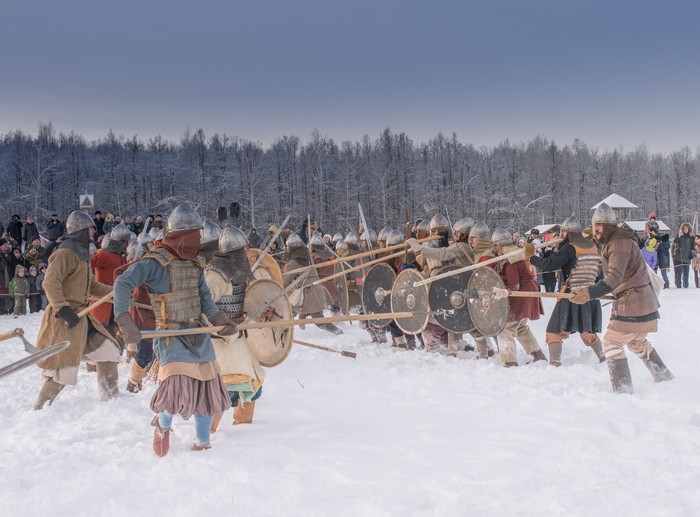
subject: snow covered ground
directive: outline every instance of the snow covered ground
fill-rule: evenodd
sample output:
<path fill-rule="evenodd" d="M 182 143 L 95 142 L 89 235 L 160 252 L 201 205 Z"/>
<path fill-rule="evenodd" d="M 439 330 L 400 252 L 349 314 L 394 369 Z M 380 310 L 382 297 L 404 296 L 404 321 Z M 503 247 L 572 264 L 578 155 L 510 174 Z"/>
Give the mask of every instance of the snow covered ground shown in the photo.
<path fill-rule="evenodd" d="M 469 353 L 454 359 L 370 344 L 368 335 L 356 325 L 344 325 L 345 334 L 336 338 L 314 327 L 296 333 L 299 339 L 358 353 L 357 359 L 297 346 L 282 365 L 269 369 L 263 395 L 257 405 L 254 425 L 231 426 L 232 412 L 227 413 L 209 451 L 191 452 L 194 424 L 175 418 L 173 443 L 168 457 L 158 459 L 152 451 L 149 400 L 156 386 L 150 384 L 137 396 L 123 390 L 129 365 L 120 365 L 122 397 L 106 403 L 98 401 L 95 376 L 81 369 L 78 386 L 66 388 L 53 405 L 40 412 L 30 409 L 40 386 L 40 371 L 35 366 L 0 380 L 0 505 L 3 515 L 204 515 L 225 514 L 331 516 L 433 515 L 446 516 L 516 515 L 677 516 L 700 515 L 700 352 L 699 341 L 700 289 L 664 290 L 660 332 L 650 338 L 676 377 L 674 381 L 656 385 L 637 357 L 629 357 L 636 392 L 634 396 L 612 394 L 605 364 L 600 366 L 575 336 L 564 344 L 564 366 L 556 369 L 542 362 L 504 370 L 496 357 L 484 363 Z M 38 334 L 39 315 L 0 318 L 0 332 L 23 326 L 30 341 Z M 19 340 L 0 342 L 0 367 L 26 356 Z M 545 299 L 546 316 L 531 325 L 541 342 L 552 302 Z"/>

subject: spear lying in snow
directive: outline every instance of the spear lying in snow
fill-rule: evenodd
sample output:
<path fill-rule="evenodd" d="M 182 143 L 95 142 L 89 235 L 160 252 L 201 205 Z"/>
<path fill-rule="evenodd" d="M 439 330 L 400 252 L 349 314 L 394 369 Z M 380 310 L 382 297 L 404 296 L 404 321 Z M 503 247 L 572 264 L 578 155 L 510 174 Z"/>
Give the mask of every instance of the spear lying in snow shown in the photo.
<path fill-rule="evenodd" d="M 354 359 L 358 356 L 356 353 L 348 351 L 341 351 L 335 350 L 331 348 L 318 345 L 294 339 L 292 343 L 296 344 L 321 350 L 329 352 L 338 353 L 346 357 L 349 357 Z"/>

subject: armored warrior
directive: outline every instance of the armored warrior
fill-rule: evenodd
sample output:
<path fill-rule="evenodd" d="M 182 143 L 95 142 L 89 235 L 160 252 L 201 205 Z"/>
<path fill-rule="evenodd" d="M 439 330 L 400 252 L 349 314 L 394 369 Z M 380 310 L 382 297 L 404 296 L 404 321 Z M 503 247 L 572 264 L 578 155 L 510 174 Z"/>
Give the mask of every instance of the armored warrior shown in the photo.
<path fill-rule="evenodd" d="M 505 328 L 498 336 L 497 340 L 501 361 L 505 367 L 511 367 L 518 366 L 515 344 L 516 338 L 528 354 L 532 355 L 535 361 L 546 360 L 535 338 L 526 321 L 539 319 L 540 315 L 544 314 L 541 298 L 510 298 L 508 319 Z M 505 287 L 510 291 L 539 292 L 539 286 L 536 275 L 524 259 L 524 254 L 507 258 L 501 272 Z M 520 249 L 512 244 L 512 235 L 504 229 L 496 229 L 491 237 L 495 253 L 498 256 Z"/>
<path fill-rule="evenodd" d="M 468 241 L 474 255 L 474 262 L 477 263 L 485 261 L 495 257 L 491 240 L 491 231 L 483 221 L 479 221 L 474 223 L 469 232 Z M 478 355 L 478 359 L 487 359 L 496 354 L 491 346 L 487 338 L 480 336 L 474 335 Z M 490 266 L 491 267 L 498 270 L 496 265 Z"/>
<path fill-rule="evenodd" d="M 297 291 L 301 290 L 301 302 L 297 301 L 295 309 L 299 314 L 299 319 L 304 319 L 308 316 L 314 318 L 323 317 L 323 310 L 331 304 L 333 300 L 325 287 L 321 285 L 306 287 L 319 279 L 318 273 L 312 268 Z M 292 233 L 287 239 L 286 244 L 288 255 L 288 261 L 284 269 L 285 272 L 292 271 L 310 265 L 311 260 L 309 251 L 297 233 Z M 331 323 L 323 323 L 316 326 L 335 334 L 341 334 L 342 330 Z M 284 283 L 286 287 L 293 283 L 296 278 L 303 273 L 284 275 Z"/>
<path fill-rule="evenodd" d="M 199 255 L 204 258 L 206 263 L 212 260 L 219 247 L 219 240 L 222 234 L 222 229 L 219 225 L 212 221 L 205 219 L 204 222 L 204 226 L 202 230 L 202 240 Z"/>
<path fill-rule="evenodd" d="M 243 321 L 246 287 L 254 279 L 246 253 L 249 242 L 244 233 L 235 226 L 228 226 L 223 231 L 218 241 L 219 250 L 207 265 L 205 271 L 205 278 L 217 307 L 236 323 Z M 249 346 L 244 331 L 230 336 L 213 338 L 213 343 L 222 378 L 230 397 L 234 409 L 233 424 L 252 423 L 256 400 L 261 396 L 265 372 Z M 217 414 L 212 424 L 212 432 L 216 429 L 223 414 Z"/>
<path fill-rule="evenodd" d="M 610 293 L 614 296 L 611 318 L 603 338 L 602 346 L 608 366 L 613 390 L 618 393 L 633 393 L 633 386 L 630 372 L 624 349 L 626 347 L 641 359 L 649 370 L 655 382 L 671 380 L 673 376 L 647 338 L 648 333 L 657 332 L 660 305 L 650 279 L 647 266 L 640 251 L 634 231 L 629 228 L 617 226 L 618 220 L 612 208 L 605 203 L 601 203 L 593 214 L 592 223 L 596 239 L 601 245 L 601 255 L 604 278 L 592 286 L 572 288 L 572 303 L 583 304 Z"/>
<path fill-rule="evenodd" d="M 91 265 L 97 281 L 106 285 L 112 286 L 114 282 L 114 270 L 127 262 L 125 256 L 127 247 L 133 234 L 124 223 L 120 223 L 119 225 L 115 226 L 111 232 L 103 238 L 103 249 L 91 257 Z M 112 318 L 113 314 L 111 303 L 105 303 L 90 312 L 95 318 L 106 326 L 113 322 Z"/>
<path fill-rule="evenodd" d="M 81 360 L 90 361 L 97 363 L 97 376 L 100 399 L 106 400 L 118 395 L 118 363 L 120 358 L 117 343 L 98 320 L 90 314 L 80 318 L 77 313 L 88 306 L 88 295 L 103 297 L 111 292 L 111 287 L 96 281 L 90 269 L 89 247 L 96 231 L 94 222 L 90 216 L 81 211 L 72 211 L 66 222 L 67 239 L 50 255 L 43 285 L 49 303 L 43 316 L 36 346 L 40 351 L 59 341 L 67 340 L 71 343 L 69 348 L 36 364 L 43 369 L 44 382 L 33 409 L 42 409 L 47 402 L 51 403 L 65 386 L 77 384 L 78 371 Z"/>
<path fill-rule="evenodd" d="M 236 326 L 214 303 L 204 278 L 203 261 L 198 255 L 201 239 L 202 219 L 190 205 L 184 204 L 175 208 L 168 219 L 165 235 L 142 260 L 133 264 L 116 280 L 114 288 L 114 313 L 127 345 L 139 343 L 142 338 L 140 331 L 128 312 L 131 292 L 142 284 L 147 286 L 158 329 L 172 331 L 175 335 L 181 330 L 206 326 L 205 315 L 213 325 L 224 326 L 219 335 L 228 336 L 237 333 Z M 179 414 L 186 419 L 194 415 L 196 436 L 194 450 L 210 449 L 210 428 L 214 415 L 225 411 L 230 405 L 230 399 L 220 377 L 210 334 L 195 334 L 154 338 L 153 346 L 160 365 L 158 377 L 160 383 L 151 400 L 151 408 L 157 414 L 152 421 L 154 428 L 153 448 L 157 455 L 162 456 L 168 453 L 173 415 Z"/>
<path fill-rule="evenodd" d="M 593 242 L 582 235 L 582 225 L 573 214 L 561 224 L 561 234 L 563 241 L 558 245 L 558 249 L 546 257 L 537 257 L 533 244 L 524 244 L 525 258 L 544 273 L 561 269 L 563 277 L 563 292 L 569 292 L 576 288 L 586 288 L 595 284 L 600 271 L 600 258 L 597 248 Z M 583 343 L 594 351 L 600 362 L 605 360 L 599 335 L 602 325 L 602 314 L 600 301 L 595 299 L 581 305 L 573 304 L 567 299 L 558 299 L 546 328 L 546 340 L 549 350 L 550 364 L 560 367 L 563 341 L 572 333 L 578 332 Z"/>

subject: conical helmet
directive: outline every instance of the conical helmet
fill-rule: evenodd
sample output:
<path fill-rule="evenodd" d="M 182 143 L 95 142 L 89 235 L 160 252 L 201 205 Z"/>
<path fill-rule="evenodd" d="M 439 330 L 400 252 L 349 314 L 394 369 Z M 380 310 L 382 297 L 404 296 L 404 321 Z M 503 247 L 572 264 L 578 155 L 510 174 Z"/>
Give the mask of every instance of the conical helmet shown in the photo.
<path fill-rule="evenodd" d="M 389 226 L 384 226 L 386 227 L 382 228 L 378 234 L 377 239 L 379 241 L 387 241 L 387 239 L 388 235 L 394 230 Z"/>
<path fill-rule="evenodd" d="M 416 227 L 416 231 L 421 231 L 425 233 L 430 233 L 430 225 L 428 221 L 424 220 L 421 220 Z"/>
<path fill-rule="evenodd" d="M 222 234 L 223 230 L 219 225 L 212 221 L 205 219 L 202 230 L 202 236 L 201 243 L 202 245 L 219 240 Z"/>
<path fill-rule="evenodd" d="M 362 233 L 361 238 L 362 241 L 366 243 L 368 239 L 371 243 L 376 243 L 377 241 L 377 234 L 373 229 L 369 228 Z"/>
<path fill-rule="evenodd" d="M 222 232 L 218 240 L 219 252 L 225 253 L 241 249 L 249 245 L 248 237 L 237 227 L 233 226 L 227 226 Z"/>
<path fill-rule="evenodd" d="M 324 248 L 325 246 L 323 240 L 323 239 L 319 233 L 315 233 L 311 238 L 310 242 L 310 246 L 317 248 Z"/>
<path fill-rule="evenodd" d="M 440 230 L 449 229 L 449 223 L 446 217 L 440 214 L 436 214 L 430 221 L 430 230 Z"/>
<path fill-rule="evenodd" d="M 79 210 L 74 210 L 67 218 L 65 225 L 67 235 L 70 235 L 87 228 L 95 227 L 95 223 L 92 217 L 85 213 Z"/>
<path fill-rule="evenodd" d="M 340 239 L 335 243 L 335 247 L 336 251 L 341 252 L 339 251 L 347 250 L 347 245 L 344 240 L 345 239 Z"/>
<path fill-rule="evenodd" d="M 577 218 L 575 214 L 573 214 L 563 222 L 561 226 L 562 230 L 566 230 L 568 232 L 581 232 L 583 228 L 581 223 Z"/>
<path fill-rule="evenodd" d="M 105 249 L 109 246 L 110 242 L 110 233 L 108 233 L 104 235 L 100 245 L 101 249 Z"/>
<path fill-rule="evenodd" d="M 386 237 L 386 242 L 387 246 L 392 246 L 400 244 L 404 242 L 404 235 L 400 231 L 396 230 L 391 230 Z"/>
<path fill-rule="evenodd" d="M 461 233 L 462 235 L 466 235 L 468 236 L 471 229 L 474 225 L 474 220 L 470 217 L 466 217 L 459 220 L 453 225 L 453 231 Z"/>
<path fill-rule="evenodd" d="M 469 239 L 476 238 L 485 239 L 489 239 L 491 234 L 490 230 L 484 222 L 480 221 L 474 224 L 471 229 L 469 235 Z"/>
<path fill-rule="evenodd" d="M 495 245 L 512 245 L 512 236 L 510 232 L 502 228 L 497 228 L 493 233 L 491 237 L 491 242 Z"/>
<path fill-rule="evenodd" d="M 175 208 L 168 217 L 166 229 L 168 233 L 203 228 L 203 223 L 202 219 L 192 206 L 187 203 L 183 203 Z"/>
<path fill-rule="evenodd" d="M 617 224 L 618 222 L 616 215 L 614 211 L 609 205 L 605 203 L 601 203 L 596 209 L 593 214 L 592 219 L 592 224 Z"/>
<path fill-rule="evenodd" d="M 353 232 L 349 232 L 345 239 L 345 243 L 348 245 L 351 244 L 359 247 L 359 243 L 357 235 Z"/>
<path fill-rule="evenodd" d="M 114 227 L 110 233 L 110 240 L 117 241 L 129 242 L 133 234 L 135 233 L 131 232 L 126 224 L 122 222 Z"/>
<path fill-rule="evenodd" d="M 286 242 L 286 246 L 291 249 L 292 248 L 304 247 L 305 245 L 301 238 L 297 233 L 293 232 L 288 237 Z"/>
<path fill-rule="evenodd" d="M 343 237 L 342 233 L 338 232 L 333 236 L 332 240 L 333 244 L 336 244 L 338 241 L 343 240 L 344 240 Z"/>

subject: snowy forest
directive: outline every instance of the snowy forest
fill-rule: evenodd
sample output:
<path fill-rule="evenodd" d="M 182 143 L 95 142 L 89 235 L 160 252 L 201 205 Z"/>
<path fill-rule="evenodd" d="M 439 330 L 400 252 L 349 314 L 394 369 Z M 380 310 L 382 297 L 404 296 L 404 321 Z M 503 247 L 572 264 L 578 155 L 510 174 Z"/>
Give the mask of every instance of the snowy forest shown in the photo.
<path fill-rule="evenodd" d="M 124 137 L 111 131 L 97 141 L 88 141 L 77 132 L 59 132 L 49 123 L 41 123 L 35 136 L 19 131 L 0 135 L 0 180 L 6 193 L 0 216 L 6 222 L 12 214 L 33 215 L 42 224 L 54 210 L 62 216 L 77 206 L 79 193 L 94 193 L 96 208 L 124 216 L 166 213 L 179 202 L 190 201 L 206 216 L 215 218 L 216 208 L 238 202 L 242 210 L 238 224 L 245 228 L 278 224 L 289 213 L 294 214 L 289 225 L 298 226 L 308 212 L 327 231 L 348 231 L 348 223 L 357 224 L 357 204 L 361 202 L 370 227 L 403 226 L 407 208 L 410 219 L 448 210 L 451 221 L 469 215 L 494 227 L 523 231 L 537 224 L 560 222 L 573 212 L 588 221 L 591 206 L 615 191 L 641 207 L 635 216 L 643 220 L 652 209 L 674 230 L 682 221 L 691 221 L 700 201 L 700 151 L 682 147 L 668 154 L 651 154 L 643 144 L 630 152 L 620 149 L 600 151 L 579 140 L 563 145 L 539 135 L 525 144 L 505 141 L 494 147 L 478 147 L 442 133 L 424 143 L 415 143 L 409 135 L 385 129 L 375 138 L 338 142 L 314 130 L 307 142 L 296 136 L 281 136 L 268 146 L 236 136 L 186 131 L 177 144 L 158 136 L 142 140 L 138 136 Z"/>

